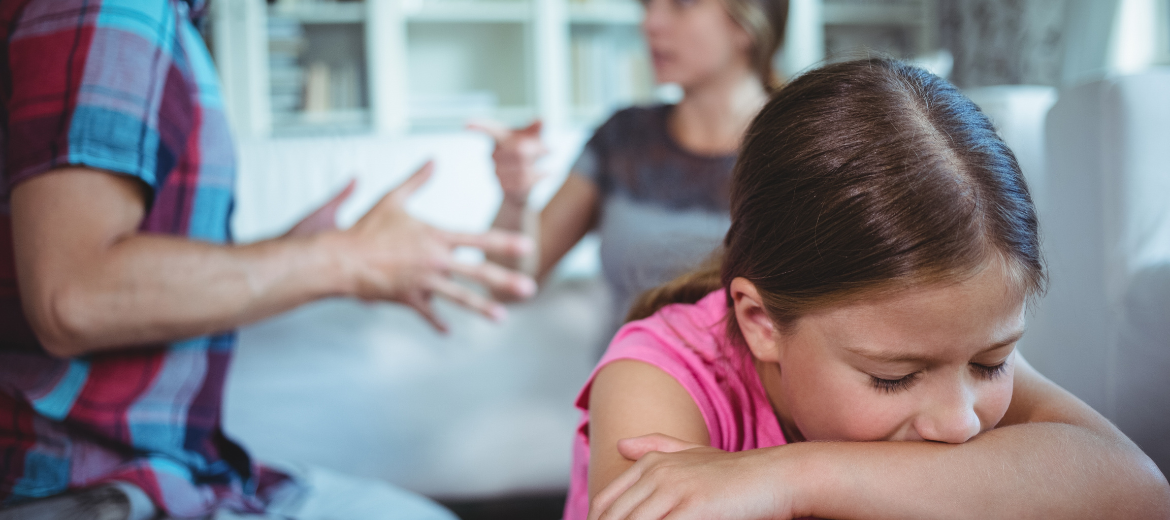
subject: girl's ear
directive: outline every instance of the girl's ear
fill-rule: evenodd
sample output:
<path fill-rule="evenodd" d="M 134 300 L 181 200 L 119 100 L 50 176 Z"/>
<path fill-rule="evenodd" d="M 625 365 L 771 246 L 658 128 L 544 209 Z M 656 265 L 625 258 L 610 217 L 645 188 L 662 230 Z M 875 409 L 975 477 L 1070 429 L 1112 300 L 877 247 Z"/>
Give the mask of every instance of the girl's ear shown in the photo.
<path fill-rule="evenodd" d="M 740 277 L 732 280 L 730 290 L 737 322 L 745 341 L 755 357 L 761 361 L 768 362 L 780 362 L 780 339 L 775 325 L 766 310 L 763 300 L 754 284 L 744 278 Z"/>

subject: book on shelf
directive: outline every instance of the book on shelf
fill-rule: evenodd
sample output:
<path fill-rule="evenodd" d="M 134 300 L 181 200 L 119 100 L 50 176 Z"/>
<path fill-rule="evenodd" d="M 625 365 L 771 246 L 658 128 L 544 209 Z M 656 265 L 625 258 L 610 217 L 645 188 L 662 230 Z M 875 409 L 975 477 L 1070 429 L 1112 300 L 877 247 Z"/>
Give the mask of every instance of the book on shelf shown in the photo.
<path fill-rule="evenodd" d="M 648 100 L 653 97 L 654 83 L 650 63 L 640 39 L 632 37 L 624 31 L 610 28 L 596 28 L 576 32 L 572 37 L 570 48 L 572 83 L 572 101 L 574 105 L 590 112 L 608 112 L 620 107 Z"/>

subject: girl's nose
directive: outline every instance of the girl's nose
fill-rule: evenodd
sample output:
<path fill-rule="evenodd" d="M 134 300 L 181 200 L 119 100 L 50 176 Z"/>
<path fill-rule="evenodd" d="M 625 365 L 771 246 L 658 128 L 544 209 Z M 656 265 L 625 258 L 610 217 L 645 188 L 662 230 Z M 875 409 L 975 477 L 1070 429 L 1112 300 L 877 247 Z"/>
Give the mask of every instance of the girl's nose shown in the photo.
<path fill-rule="evenodd" d="M 975 395 L 964 389 L 956 389 L 946 395 L 941 395 L 927 406 L 915 421 L 914 426 L 917 432 L 924 440 L 951 443 L 963 443 L 981 432 L 981 422 L 975 410 Z"/>

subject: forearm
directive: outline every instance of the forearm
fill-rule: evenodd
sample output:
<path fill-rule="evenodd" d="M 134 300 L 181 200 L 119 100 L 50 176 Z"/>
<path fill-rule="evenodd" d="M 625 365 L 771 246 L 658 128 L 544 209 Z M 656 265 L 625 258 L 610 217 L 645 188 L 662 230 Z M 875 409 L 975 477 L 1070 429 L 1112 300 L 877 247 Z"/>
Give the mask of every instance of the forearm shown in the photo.
<path fill-rule="evenodd" d="M 492 224 L 493 229 L 515 232 L 530 238 L 535 246 L 531 254 L 518 258 L 489 255 L 487 259 L 492 262 L 534 277 L 537 272 L 540 260 L 539 255 L 540 213 L 529 208 L 526 202 L 505 197 L 495 219 Z"/>
<path fill-rule="evenodd" d="M 1081 427 L 1054 423 L 1038 423 L 1005 427 L 987 432 L 961 445 L 918 442 L 834 443 L 802 443 L 778 449 L 798 451 L 794 467 L 802 474 L 796 479 L 806 487 L 797 493 L 797 515 L 838 518 L 1164 518 L 1170 515 L 1170 488 L 1153 463 L 1131 443 Z"/>
<path fill-rule="evenodd" d="M 67 357 L 87 352 L 150 344 L 229 330 L 322 297 L 345 294 L 347 290 L 341 258 L 331 253 L 330 241 L 339 239 L 337 233 L 323 233 L 306 237 L 276 239 L 243 246 L 224 246 L 162 235 L 136 234 L 112 244 L 73 276 L 46 292 L 50 297 L 39 299 L 40 309 L 26 309 L 48 351 Z"/>

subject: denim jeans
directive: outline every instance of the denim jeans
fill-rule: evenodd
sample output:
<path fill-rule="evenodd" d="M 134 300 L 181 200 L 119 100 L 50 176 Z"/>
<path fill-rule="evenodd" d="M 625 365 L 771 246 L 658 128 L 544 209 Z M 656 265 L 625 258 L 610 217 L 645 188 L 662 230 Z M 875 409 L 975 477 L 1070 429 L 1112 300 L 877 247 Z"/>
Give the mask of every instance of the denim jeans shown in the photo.
<path fill-rule="evenodd" d="M 266 514 L 256 515 L 222 511 L 201 520 L 459 520 L 451 512 L 425 497 L 378 480 L 353 477 L 316 467 L 281 467 L 296 479 L 298 485 L 291 488 L 289 493 L 278 494 Z M 179 520 L 160 514 L 144 493 L 133 485 L 118 483 L 72 491 L 60 495 L 26 502 L 0 509 L 0 520 Z"/>

